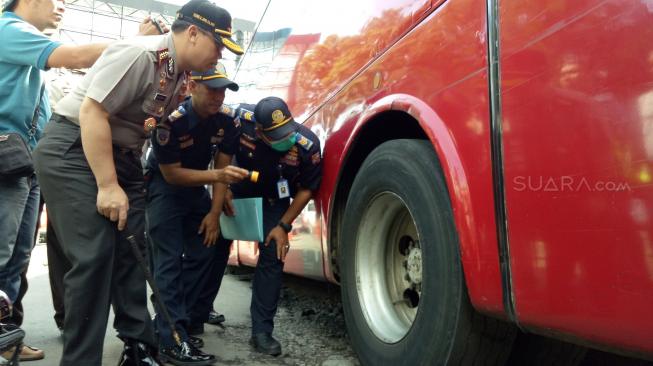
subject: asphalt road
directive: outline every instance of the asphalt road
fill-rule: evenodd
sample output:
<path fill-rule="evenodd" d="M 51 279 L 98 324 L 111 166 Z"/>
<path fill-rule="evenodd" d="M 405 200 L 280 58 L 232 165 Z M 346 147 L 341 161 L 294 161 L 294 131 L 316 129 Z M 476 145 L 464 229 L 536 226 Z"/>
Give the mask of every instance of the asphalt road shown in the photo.
<path fill-rule="evenodd" d="M 253 351 L 248 344 L 250 329 L 249 304 L 251 296 L 250 281 L 227 275 L 224 280 L 222 288 L 214 307 L 226 316 L 224 327 L 205 325 L 205 333 L 202 337 L 205 342 L 204 351 L 215 354 L 218 359 L 217 365 L 248 365 L 355 366 L 360 364 L 348 342 L 338 288 L 328 284 L 286 276 L 278 313 L 275 319 L 276 326 L 275 335 L 283 347 L 283 354 L 278 357 L 264 356 Z M 26 315 L 23 328 L 27 333 L 25 343 L 45 350 L 46 356 L 45 360 L 22 363 L 29 366 L 58 366 L 62 348 L 61 336 L 52 318 L 54 314 L 49 286 L 45 245 L 37 245 L 33 253 L 28 273 L 29 287 L 24 303 Z M 591 350 L 579 366 L 653 366 L 653 362 L 626 358 Z M 122 345 L 111 325 L 114 319 L 110 318 L 104 345 L 103 365 L 117 365 Z M 528 364 L 539 364 L 536 359 Z"/>
<path fill-rule="evenodd" d="M 331 292 L 332 286 L 318 282 L 305 282 L 295 279 L 301 289 L 285 288 L 277 317 L 275 335 L 283 345 L 283 354 L 277 358 L 259 354 L 253 351 L 248 344 L 250 329 L 249 304 L 251 295 L 250 282 L 231 276 L 226 276 L 214 307 L 226 316 L 224 327 L 205 325 L 204 351 L 215 354 L 218 358 L 217 365 L 301 365 L 340 366 L 359 365 L 356 357 L 348 344 L 337 292 Z M 34 249 L 28 273 L 29 289 L 24 300 L 25 318 L 23 328 L 26 332 L 25 343 L 43 349 L 47 355 L 44 360 L 21 363 L 30 366 L 58 366 L 62 348 L 62 339 L 53 319 L 54 313 L 48 279 L 46 252 L 46 245 L 37 245 Z M 111 325 L 113 320 L 111 315 L 104 345 L 103 365 L 117 365 L 122 345 Z M 313 299 L 312 294 L 320 295 Z"/>

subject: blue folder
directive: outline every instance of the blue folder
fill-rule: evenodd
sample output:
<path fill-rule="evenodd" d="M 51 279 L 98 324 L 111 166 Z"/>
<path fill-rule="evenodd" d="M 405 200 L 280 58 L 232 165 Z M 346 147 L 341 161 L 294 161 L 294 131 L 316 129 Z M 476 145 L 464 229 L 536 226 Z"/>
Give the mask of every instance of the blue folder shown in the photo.
<path fill-rule="evenodd" d="M 220 218 L 220 226 L 221 232 L 224 238 L 232 240 L 255 241 L 264 242 L 263 231 L 263 224 L 262 201 L 261 197 L 252 198 L 234 199 L 233 203 L 235 210 L 235 216 L 232 217 L 222 214 Z"/>

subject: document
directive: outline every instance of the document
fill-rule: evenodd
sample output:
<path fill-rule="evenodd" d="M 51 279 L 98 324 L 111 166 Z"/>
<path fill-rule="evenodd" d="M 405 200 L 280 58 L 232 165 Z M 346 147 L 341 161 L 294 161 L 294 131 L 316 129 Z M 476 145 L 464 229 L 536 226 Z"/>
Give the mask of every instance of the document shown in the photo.
<path fill-rule="evenodd" d="M 220 224 L 221 232 L 224 238 L 234 240 L 253 241 L 264 242 L 263 231 L 263 224 L 262 201 L 261 197 L 250 198 L 234 199 L 233 200 L 236 215 L 231 217 L 222 214 L 220 218 Z"/>

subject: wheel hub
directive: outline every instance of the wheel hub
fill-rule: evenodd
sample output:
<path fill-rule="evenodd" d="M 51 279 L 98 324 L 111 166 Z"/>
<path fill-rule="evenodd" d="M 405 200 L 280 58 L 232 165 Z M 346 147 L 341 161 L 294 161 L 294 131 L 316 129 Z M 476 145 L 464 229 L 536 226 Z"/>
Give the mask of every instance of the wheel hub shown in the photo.
<path fill-rule="evenodd" d="M 398 342 L 407 335 L 416 318 L 421 297 L 422 267 L 422 256 L 417 229 L 412 216 L 405 202 L 396 194 L 384 191 L 373 198 L 363 216 L 357 237 L 356 252 L 356 267 L 357 289 L 363 313 L 372 332 L 383 342 L 391 344 Z"/>
<path fill-rule="evenodd" d="M 421 284 L 422 278 L 422 253 L 421 248 L 415 247 L 410 250 L 408 255 L 407 262 L 407 267 L 406 269 L 408 274 L 409 280 L 412 284 L 417 285 Z"/>

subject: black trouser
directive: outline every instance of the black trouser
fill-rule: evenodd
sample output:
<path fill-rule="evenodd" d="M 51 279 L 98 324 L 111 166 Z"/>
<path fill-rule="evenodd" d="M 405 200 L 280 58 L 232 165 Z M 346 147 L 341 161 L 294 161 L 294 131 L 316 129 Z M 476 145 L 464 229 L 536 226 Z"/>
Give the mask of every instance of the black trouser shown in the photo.
<path fill-rule="evenodd" d="M 265 333 L 272 333 L 274 327 L 274 323 L 273 319 L 276 314 L 282 284 L 283 266 L 283 262 L 277 258 L 276 241 L 272 240 L 267 247 L 263 242 L 258 243 L 259 251 L 258 261 L 252 286 L 252 296 L 250 310 L 252 322 L 252 334 Z M 264 239 L 277 224 L 289 206 L 289 200 L 287 199 L 270 202 L 264 199 L 263 202 L 263 209 Z"/>
<path fill-rule="evenodd" d="M 219 291 L 229 257 L 229 254 L 232 241 L 225 239 L 220 235 L 216 245 L 210 248 L 209 259 L 210 257 L 210 267 L 206 276 L 207 280 L 203 288 L 200 292 L 197 301 L 189 307 L 189 314 L 191 327 L 203 324 L 208 321 L 209 313 L 212 309 L 213 304 Z M 184 270 L 195 265 L 196 261 L 191 258 L 185 258 L 184 263 Z"/>
<path fill-rule="evenodd" d="M 145 197 L 142 172 L 139 157 L 131 153 L 124 153 L 114 147 L 114 160 L 120 185 L 130 199 L 126 230 L 118 231 L 115 223 L 100 215 L 96 209 L 97 185 L 81 147 L 79 127 L 55 116 L 46 128 L 44 135 L 34 152 L 34 161 L 39 181 L 42 185 L 48 211 L 52 213 L 55 232 L 72 267 L 64 277 L 66 315 L 64 322 L 64 345 L 61 365 L 101 365 L 103 345 L 109 313 L 109 305 L 113 305 L 115 316 L 114 326 L 122 339 L 134 339 L 155 346 L 151 322 L 146 303 L 146 287 L 144 275 L 132 252 L 126 237 L 133 233 L 142 244 L 140 249 L 145 250 L 143 242 Z"/>
<path fill-rule="evenodd" d="M 55 233 L 53 223 L 54 218 L 51 212 L 49 212 L 46 237 L 48 266 L 49 279 L 55 313 L 54 320 L 59 329 L 63 329 L 65 315 L 64 294 L 64 276 L 72 267 L 65 255 L 62 247 Z"/>
<path fill-rule="evenodd" d="M 207 248 L 203 243 L 204 234 L 197 234 L 202 221 L 211 209 L 211 199 L 205 187 L 181 187 L 168 184 L 159 172 L 153 172 L 148 187 L 147 219 L 148 225 L 148 235 L 153 247 L 153 258 L 154 277 L 161 294 L 162 299 L 170 315 L 176 330 L 184 342 L 188 340 L 187 328 L 190 322 L 190 314 L 209 278 L 208 274 L 212 265 L 215 247 Z M 159 335 L 159 343 L 164 347 L 169 347 L 175 344 L 169 324 L 162 316 L 157 315 L 155 324 Z"/>

